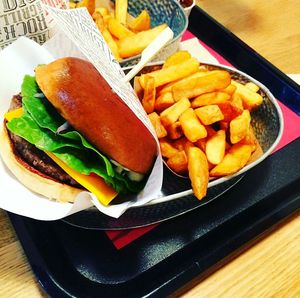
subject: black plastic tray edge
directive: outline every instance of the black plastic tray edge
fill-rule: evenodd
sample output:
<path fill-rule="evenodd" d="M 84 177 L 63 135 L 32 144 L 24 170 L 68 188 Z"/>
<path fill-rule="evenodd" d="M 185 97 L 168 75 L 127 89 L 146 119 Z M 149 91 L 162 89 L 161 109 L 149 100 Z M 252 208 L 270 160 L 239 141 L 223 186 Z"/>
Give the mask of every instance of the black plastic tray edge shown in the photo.
<path fill-rule="evenodd" d="M 188 255 L 188 262 L 184 270 L 178 271 L 166 282 L 148 292 L 146 296 L 151 297 L 164 297 L 173 293 L 195 278 L 199 279 L 217 266 L 220 261 L 224 262 L 235 252 L 242 247 L 247 246 L 250 241 L 258 237 L 267 230 L 284 219 L 296 212 L 300 209 L 300 195 L 299 180 L 285 187 L 277 195 L 276 205 L 269 207 L 269 200 L 273 200 L 273 198 L 266 199 L 254 205 L 250 208 L 228 221 L 220 227 L 211 232 L 206 236 L 205 243 L 209 252 L 205 254 L 205 260 L 200 255 L 198 241 L 189 247 L 189 251 L 184 250 Z M 72 297 L 55 283 L 37 247 L 32 240 L 30 233 L 26 227 L 26 218 L 8 213 L 11 221 L 15 229 L 32 268 L 39 282 L 44 290 L 53 297 Z M 282 201 L 282 192 L 288 189 L 288 193 L 283 194 L 287 197 Z M 219 236 L 224 232 L 226 241 Z M 293 142 L 285 147 L 293 147 Z M 294 141 L 299 145 L 300 140 Z M 216 243 L 216 235 L 219 239 Z"/>
<path fill-rule="evenodd" d="M 233 254 L 247 248 L 256 239 L 261 237 L 274 227 L 285 221 L 294 214 L 299 213 L 300 209 L 300 192 L 298 195 L 290 199 L 287 204 L 282 204 L 267 215 L 262 217 L 250 227 L 246 226 L 240 230 L 238 234 L 232 234 L 232 238 L 228 238 L 228 241 L 219 246 L 208 255 L 207 254 L 205 259 L 195 256 L 194 260 L 188 268 L 177 275 L 162 287 L 157 289 L 153 294 L 162 297 L 172 294 L 176 291 L 180 292 L 180 288 L 186 285 L 194 279 L 203 279 L 214 271 L 218 269 L 218 264 L 222 262 L 222 266 L 228 261 Z M 251 215 L 254 209 L 256 216 L 259 206 L 253 206 L 250 211 Z M 227 224 L 233 224 L 236 220 L 235 220 Z M 265 207 L 261 206 L 262 210 Z"/>
<path fill-rule="evenodd" d="M 188 28 L 192 33 L 240 70 L 252 76 L 269 88 L 276 98 L 277 98 L 296 113 L 300 116 L 300 86 L 285 74 L 241 40 L 230 31 L 210 16 L 200 8 L 196 6 L 193 9 L 190 15 Z M 209 31 L 205 29 L 209 27 Z"/>
<path fill-rule="evenodd" d="M 39 270 L 40 265 L 43 266 L 44 262 L 39 252 L 31 243 L 30 235 L 23 223 L 22 217 L 16 216 L 14 214 L 8 213 L 11 221 L 16 230 L 22 245 L 27 255 L 34 272 L 38 278 L 41 285 L 47 292 L 52 294 L 53 297 L 61 297 L 62 291 L 57 287 L 55 292 L 53 286 L 56 286 L 47 273 L 47 272 Z M 257 230 L 253 227 L 250 229 L 254 232 L 250 235 L 244 237 L 242 233 L 232 238 L 231 249 L 224 250 L 220 256 L 220 260 L 222 259 L 221 255 L 224 257 L 228 256 L 230 252 L 234 251 L 246 242 L 256 237 L 268 228 L 277 223 L 281 220 L 290 215 L 298 209 L 300 204 L 299 199 L 291 201 L 277 209 L 271 214 L 265 217 L 262 221 L 257 223 Z M 204 271 L 200 264 L 200 260 L 195 257 L 194 262 L 182 272 L 180 272 L 172 279 L 169 282 L 162 285 L 149 294 L 153 296 L 169 294 L 173 292 Z M 202 14 L 204 18 L 207 18 L 209 22 L 213 22 L 212 27 L 225 32 L 222 33 L 231 35 L 232 43 L 241 43 L 244 49 L 243 52 L 252 51 L 248 46 L 242 43 L 242 42 L 221 26 L 205 13 L 196 8 L 196 9 L 191 15 L 191 28 L 188 29 L 221 54 L 234 65 L 241 69 L 243 68 L 229 58 L 230 57 L 210 44 L 212 43 L 199 36 L 199 34 L 195 33 L 193 23 L 199 21 L 197 19 L 197 15 Z M 269 63 L 267 63 L 269 70 L 275 69 L 275 78 L 279 80 L 278 85 L 282 84 L 287 87 L 291 86 L 294 87 L 294 82 L 275 68 Z M 205 266 L 208 268 L 216 263 L 211 261 L 207 258 Z M 265 59 L 258 55 L 254 58 L 257 60 L 266 61 Z M 269 85 L 266 82 L 262 82 L 267 86 Z M 280 99 L 280 96 L 276 96 Z M 290 106 L 288 102 L 286 104 Z"/>

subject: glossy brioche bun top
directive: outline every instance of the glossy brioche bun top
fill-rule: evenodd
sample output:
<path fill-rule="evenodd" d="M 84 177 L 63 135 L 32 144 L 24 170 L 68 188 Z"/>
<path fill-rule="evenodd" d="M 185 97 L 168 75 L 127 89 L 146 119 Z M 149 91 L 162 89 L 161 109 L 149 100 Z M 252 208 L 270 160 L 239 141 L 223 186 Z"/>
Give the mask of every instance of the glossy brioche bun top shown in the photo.
<path fill-rule="evenodd" d="M 47 98 L 62 116 L 71 125 L 78 131 L 92 144 L 104 154 L 130 170 L 144 174 L 150 171 L 157 153 L 157 147 L 155 139 L 145 126 L 111 88 L 105 80 L 91 63 L 77 58 L 67 57 L 56 60 L 48 65 L 38 66 L 35 71 L 36 75 L 36 80 L 40 88 Z"/>

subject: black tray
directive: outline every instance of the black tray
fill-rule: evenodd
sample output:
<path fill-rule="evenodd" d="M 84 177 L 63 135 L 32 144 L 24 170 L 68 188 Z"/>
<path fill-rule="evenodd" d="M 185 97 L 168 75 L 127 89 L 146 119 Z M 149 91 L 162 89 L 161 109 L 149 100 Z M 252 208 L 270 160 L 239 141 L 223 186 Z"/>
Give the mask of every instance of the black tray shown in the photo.
<path fill-rule="evenodd" d="M 300 137 L 287 146 L 273 154 L 255 168 L 249 171 L 237 185 L 217 200 L 186 214 L 163 223 L 121 250 L 117 250 L 104 231 L 86 230 L 74 227 L 62 221 L 44 222 L 31 219 L 9 213 L 10 218 L 34 272 L 43 288 L 51 297 L 120 297 L 165 296 L 177 290 L 193 278 L 202 274 L 218 262 L 276 223 L 300 208 L 300 166 L 299 161 Z M 287 90 L 284 94 L 285 103 L 293 108 L 299 108 L 299 87 L 291 81 L 287 77 L 212 19 L 201 10 L 197 8 L 192 11 L 189 29 L 199 38 L 216 50 L 235 66 L 249 73 L 265 84 L 278 98 L 282 100 L 282 90 Z M 259 76 L 261 72 L 269 73 L 267 78 Z M 250 60 L 251 71 L 246 68 Z M 247 63 L 240 57 L 246 57 Z M 231 46 L 235 51 L 228 51 Z"/>

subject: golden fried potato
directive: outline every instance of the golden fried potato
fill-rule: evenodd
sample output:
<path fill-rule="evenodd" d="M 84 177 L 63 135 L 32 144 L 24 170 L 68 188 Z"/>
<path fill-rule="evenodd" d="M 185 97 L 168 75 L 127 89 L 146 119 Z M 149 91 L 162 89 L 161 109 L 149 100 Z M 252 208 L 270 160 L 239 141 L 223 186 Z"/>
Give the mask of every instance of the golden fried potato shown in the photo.
<path fill-rule="evenodd" d="M 181 114 L 191 106 L 190 101 L 186 98 L 182 98 L 182 99 L 163 111 L 160 115 L 162 123 L 166 127 L 171 124 L 176 122 L 179 118 Z"/>
<path fill-rule="evenodd" d="M 237 143 L 230 148 L 228 152 L 224 157 L 223 160 L 210 171 L 210 176 L 215 177 L 217 177 L 231 175 L 237 172 L 244 167 L 247 163 L 251 156 L 251 147 L 250 145 L 242 144 Z"/>
<path fill-rule="evenodd" d="M 187 156 L 184 150 L 180 151 L 178 151 L 178 152 L 170 157 L 167 161 L 167 165 L 175 172 L 179 174 L 186 174 L 188 169 L 188 161 Z"/>
<path fill-rule="evenodd" d="M 162 67 L 162 68 L 166 68 L 171 66 L 176 65 L 191 58 L 191 54 L 187 51 L 180 51 L 176 52 L 167 58 L 165 62 Z"/>
<path fill-rule="evenodd" d="M 155 112 L 151 112 L 153 113 L 148 114 L 148 116 L 155 130 L 156 134 L 158 138 L 163 138 L 167 136 L 167 132 L 163 125 L 161 123 L 159 115 Z"/>
<path fill-rule="evenodd" d="M 149 13 L 145 10 L 141 10 L 143 11 L 135 18 L 130 22 L 128 22 L 128 26 L 131 30 L 136 31 L 143 31 L 148 30 L 150 29 L 151 21 Z"/>
<path fill-rule="evenodd" d="M 148 75 L 153 76 L 155 79 L 156 87 L 158 87 L 168 83 L 173 82 L 189 75 L 194 73 L 198 71 L 199 66 L 199 62 L 196 58 L 191 58 L 175 65 L 148 73 Z M 141 85 L 144 86 L 144 75 L 141 75 L 140 80 Z M 184 97 L 184 96 L 180 98 L 176 100 L 176 101 Z"/>
<path fill-rule="evenodd" d="M 207 73 L 207 74 L 197 78 L 197 77 L 178 84 L 172 88 L 173 96 L 175 101 L 180 98 L 185 97 L 190 99 L 200 95 L 201 94 L 209 92 L 217 91 L 221 89 L 225 88 L 230 84 L 231 80 L 230 74 L 226 71 L 220 70 L 215 70 Z"/>
<path fill-rule="evenodd" d="M 181 124 L 183 132 L 187 139 L 192 142 L 196 142 L 198 140 L 206 137 L 207 136 L 207 132 L 205 128 L 200 122 L 196 115 L 195 111 L 191 108 L 189 108 L 186 110 L 180 115 L 179 120 Z"/>
<path fill-rule="evenodd" d="M 198 117 L 204 125 L 210 125 L 216 122 L 220 121 L 224 119 L 224 116 L 218 105 L 208 105 L 195 109 L 195 112 Z"/>
<path fill-rule="evenodd" d="M 230 141 L 233 145 L 237 143 L 246 137 L 249 133 L 250 124 L 251 118 L 250 114 L 248 110 L 244 110 L 242 114 L 233 119 L 230 123 Z"/>
<path fill-rule="evenodd" d="M 162 24 L 155 27 L 145 31 L 141 31 L 131 36 L 128 36 L 124 38 L 119 40 L 118 44 L 119 50 L 119 54 L 122 58 L 126 58 L 134 56 L 139 54 L 158 36 L 167 26 L 166 24 Z"/>
<path fill-rule="evenodd" d="M 188 151 L 188 167 L 189 177 L 191 181 L 193 191 L 195 195 L 199 200 L 201 199 L 206 195 L 209 178 L 209 173 L 208 164 L 206 156 L 200 148 L 196 147 L 190 147 Z"/>
<path fill-rule="evenodd" d="M 223 159 L 225 154 L 226 142 L 226 135 L 224 130 L 220 130 L 217 132 L 207 140 L 205 148 L 205 152 L 207 157 L 207 160 L 212 164 L 216 165 L 220 163 Z"/>
<path fill-rule="evenodd" d="M 169 140 L 165 138 L 163 138 L 159 140 L 160 147 L 162 156 L 166 158 L 170 158 L 171 157 L 179 152 L 179 150 L 175 148 Z"/>

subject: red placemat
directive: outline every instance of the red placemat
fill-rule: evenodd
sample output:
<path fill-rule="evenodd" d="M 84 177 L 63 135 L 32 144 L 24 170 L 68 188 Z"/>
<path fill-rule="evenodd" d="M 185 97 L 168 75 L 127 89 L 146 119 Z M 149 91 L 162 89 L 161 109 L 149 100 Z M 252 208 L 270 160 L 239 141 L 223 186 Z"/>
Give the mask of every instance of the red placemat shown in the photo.
<path fill-rule="evenodd" d="M 287 107 L 280 102 L 278 102 L 282 111 L 283 115 L 284 123 L 284 128 L 283 135 L 280 142 L 274 151 L 275 151 L 283 147 L 297 138 L 300 137 L 300 116 L 299 116 Z M 135 240 L 139 238 L 153 229 L 160 224 L 156 224 L 145 227 L 139 228 L 126 230 L 106 231 L 107 235 L 117 249 L 120 249 L 131 243 Z M 200 41 L 198 42 L 205 48 L 217 59 L 219 63 L 225 65 L 230 66 L 232 65 L 216 52 L 205 44 Z M 183 35 L 182 41 L 196 37 L 188 31 Z"/>

